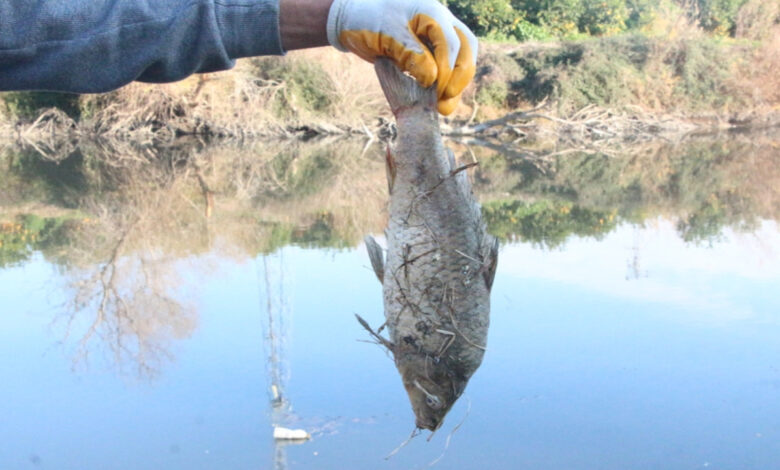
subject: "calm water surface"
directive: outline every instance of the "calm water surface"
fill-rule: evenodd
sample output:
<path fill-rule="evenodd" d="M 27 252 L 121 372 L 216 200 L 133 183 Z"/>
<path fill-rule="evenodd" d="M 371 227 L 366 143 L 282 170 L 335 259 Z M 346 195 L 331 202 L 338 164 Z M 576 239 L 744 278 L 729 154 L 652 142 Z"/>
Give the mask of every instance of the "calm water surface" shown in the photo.
<path fill-rule="evenodd" d="M 777 152 L 750 160 L 708 153 L 670 158 L 665 177 L 656 167 L 637 171 L 658 174 L 653 184 L 629 176 L 636 162 L 623 163 L 612 187 L 604 180 L 614 162 L 577 162 L 580 172 L 567 173 L 565 166 L 535 174 L 502 161 L 487 165 L 476 188 L 492 211 L 491 230 L 504 238 L 492 298 L 491 330 L 485 360 L 439 431 L 427 442 L 428 432 L 385 460 L 411 433 L 415 420 L 392 360 L 369 339 L 353 316 L 356 312 L 375 325 L 382 324 L 381 290 L 359 241 L 364 232 L 381 232 L 383 193 L 370 190 L 382 178 L 380 157 L 365 156 L 367 194 L 333 196 L 336 183 L 356 180 L 331 167 L 327 181 L 310 192 L 295 193 L 295 177 L 274 166 L 281 190 L 239 185 L 227 170 L 214 167 L 200 175 L 213 185 L 217 201 L 210 223 L 203 217 L 198 182 L 173 178 L 138 193 L 121 183 L 99 191 L 86 171 L 73 187 L 49 177 L 35 164 L 7 165 L 6 189 L 30 183 L 28 200 L 3 200 L 5 217 L 41 239 L 54 232 L 39 226 L 70 216 L 68 234 L 6 248 L 0 270 L 0 404 L 0 469 L 103 469 L 355 469 L 494 468 L 531 469 L 776 469 L 780 443 L 780 244 L 774 181 L 762 165 L 778 164 Z M 310 442 L 287 445 L 272 439 L 273 425 L 310 431 Z M 329 207 L 311 209 L 302 222 L 295 216 L 315 200 Z M 597 174 L 588 182 L 574 181 L 573 174 Z M 6 246 L 18 238 L 6 224 Z M 509 188 L 501 185 L 512 179 L 524 181 Z M 37 210 L 46 223 L 28 217 Z M 64 192 L 72 201 L 51 198 Z"/>

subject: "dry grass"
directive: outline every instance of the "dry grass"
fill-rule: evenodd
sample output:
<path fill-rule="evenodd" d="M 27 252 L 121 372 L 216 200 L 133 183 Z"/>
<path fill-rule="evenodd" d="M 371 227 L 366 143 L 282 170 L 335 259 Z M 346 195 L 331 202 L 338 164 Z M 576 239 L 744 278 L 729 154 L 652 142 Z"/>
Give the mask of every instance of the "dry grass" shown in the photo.
<path fill-rule="evenodd" d="M 750 93 L 753 100 L 757 104 L 776 111 L 780 110 L 780 24 L 773 27 L 768 39 L 763 42 L 754 50 L 750 62 L 741 64 L 737 74 L 736 79 L 746 93 Z"/>
<path fill-rule="evenodd" d="M 240 136 L 245 134 L 264 133 L 269 123 L 273 121 L 271 113 L 267 111 L 269 101 L 273 98 L 274 86 L 254 81 L 246 64 L 241 62 L 234 71 L 193 76 L 175 84 L 153 85 L 133 83 L 107 95 L 93 95 L 84 98 L 82 106 L 86 111 L 86 128 L 89 133 L 127 137 L 132 134 L 136 140 L 143 140 L 144 135 L 151 136 L 167 130 L 172 136 L 184 134 L 210 134 L 220 136 Z"/>
<path fill-rule="evenodd" d="M 777 24 L 759 45 L 741 44 L 717 45 L 679 12 L 669 9 L 648 26 L 647 36 L 619 37 L 568 44 L 486 45 L 481 55 L 477 80 L 464 92 L 462 104 L 449 120 L 451 124 L 496 119 L 516 109 L 531 108 L 545 92 L 555 103 L 550 112 L 556 117 L 570 117 L 590 105 L 623 112 L 638 109 L 655 118 L 666 113 L 675 118 L 707 115 L 704 126 L 722 127 L 724 121 L 748 122 L 752 116 L 776 111 L 780 105 L 780 28 Z M 317 135 L 360 134 L 371 136 L 382 131 L 381 118 L 391 117 L 371 65 L 354 56 L 326 48 L 291 53 L 285 58 L 264 57 L 240 61 L 233 71 L 193 76 L 178 83 L 159 85 L 134 83 L 109 94 L 83 96 L 79 103 L 81 117 L 75 121 L 61 113 L 45 114 L 33 123 L 16 124 L 0 117 L 0 139 L 21 140 L 50 156 L 67 155 L 75 140 L 100 136 L 144 146 L 169 142 L 187 134 L 239 140 L 275 137 L 293 138 Z M 748 39 L 766 33 L 751 17 L 766 14 L 761 3 L 754 0 L 744 8 L 743 22 L 756 27 L 739 29 Z M 554 94 L 541 88 L 528 97 L 528 63 L 541 69 L 537 80 L 553 83 Z M 569 64 L 566 57 L 580 47 L 584 52 L 577 64 Z M 536 122 L 537 126 L 557 130 L 554 121 Z M 641 64 L 634 63 L 636 53 L 645 54 Z"/>
<path fill-rule="evenodd" d="M 374 118 L 379 114 L 389 115 L 389 110 L 379 85 L 373 66 L 354 55 L 337 52 L 331 48 L 298 51 L 287 55 L 293 60 L 319 63 L 323 70 L 330 78 L 333 84 L 333 105 L 336 112 L 335 118 L 339 120 L 344 119 L 348 122 L 353 123 L 357 120 L 369 120 Z"/>
<path fill-rule="evenodd" d="M 776 0 L 748 0 L 739 10 L 736 22 L 736 37 L 748 39 L 755 41 L 761 41 L 778 37 L 778 26 L 780 26 L 780 1 Z"/>
<path fill-rule="evenodd" d="M 289 53 L 285 58 L 263 58 L 243 60 L 231 71 L 192 76 L 174 84 L 154 85 L 134 83 L 109 94 L 86 96 L 81 99 L 86 131 L 92 134 L 113 135 L 143 140 L 144 136 L 159 135 L 205 134 L 220 137 L 278 136 L 297 126 L 321 123 L 332 128 L 359 129 L 382 113 L 383 98 L 371 65 L 353 56 L 328 48 Z M 299 83 L 314 72 L 311 63 L 321 68 L 328 87 L 316 82 Z M 309 92 L 323 93 L 327 109 L 316 109 L 307 101 Z"/>

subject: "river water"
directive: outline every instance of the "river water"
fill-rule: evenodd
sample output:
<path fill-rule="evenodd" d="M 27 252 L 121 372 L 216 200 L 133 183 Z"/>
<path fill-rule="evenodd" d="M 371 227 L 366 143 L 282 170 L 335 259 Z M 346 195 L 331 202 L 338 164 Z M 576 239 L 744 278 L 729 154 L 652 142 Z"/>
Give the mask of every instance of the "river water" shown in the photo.
<path fill-rule="evenodd" d="M 0 155 L 0 336 L 0 469 L 105 469 L 426 469 L 616 469 L 776 468 L 780 447 L 780 154 L 775 136 L 732 137 L 639 148 L 620 157 L 568 153 L 553 160 L 534 161 L 472 148 L 481 164 L 474 183 L 490 231 L 503 240 L 492 297 L 491 327 L 484 362 L 436 435 L 422 434 L 398 450 L 414 428 L 414 416 L 391 358 L 373 343 L 354 317 L 358 313 L 375 326 L 383 323 L 382 294 L 361 241 L 365 233 L 382 233 L 386 196 L 381 149 L 350 142 L 330 144 L 272 143 L 251 147 L 182 146 L 159 151 L 154 164 L 143 163 L 150 150 L 120 151 L 84 146 L 56 165 L 27 149 L 6 149 Z M 273 426 L 305 430 L 312 438 L 305 442 L 274 441 Z"/>

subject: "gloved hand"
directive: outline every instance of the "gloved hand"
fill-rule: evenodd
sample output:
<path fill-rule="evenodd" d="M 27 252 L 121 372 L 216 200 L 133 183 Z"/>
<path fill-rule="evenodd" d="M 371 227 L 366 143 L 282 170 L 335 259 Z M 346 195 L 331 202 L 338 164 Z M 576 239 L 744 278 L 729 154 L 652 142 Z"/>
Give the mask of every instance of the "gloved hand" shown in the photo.
<path fill-rule="evenodd" d="M 352 52 L 370 62 L 381 56 L 390 57 L 400 68 L 416 78 L 423 87 L 430 87 L 436 81 L 439 100 L 438 109 L 441 114 L 448 115 L 453 112 L 460 100 L 460 95 L 475 75 L 478 41 L 471 31 L 436 0 L 334 0 L 329 13 L 327 29 L 329 42 L 338 49 Z"/>

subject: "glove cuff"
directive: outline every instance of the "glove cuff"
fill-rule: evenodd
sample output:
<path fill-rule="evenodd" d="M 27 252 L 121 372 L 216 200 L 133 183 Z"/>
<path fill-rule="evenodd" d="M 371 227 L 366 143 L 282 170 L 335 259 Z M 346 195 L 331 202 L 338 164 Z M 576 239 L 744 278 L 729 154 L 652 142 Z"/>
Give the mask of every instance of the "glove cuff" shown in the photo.
<path fill-rule="evenodd" d="M 344 12 L 350 0 L 334 0 L 329 11 L 327 26 L 327 34 L 329 43 L 334 47 L 343 52 L 348 52 L 348 49 L 341 44 L 339 38 L 342 28 Z"/>

